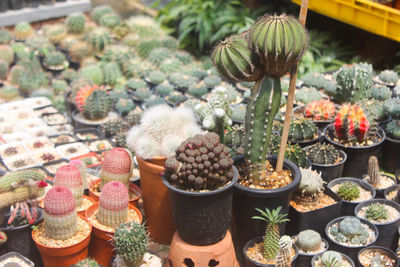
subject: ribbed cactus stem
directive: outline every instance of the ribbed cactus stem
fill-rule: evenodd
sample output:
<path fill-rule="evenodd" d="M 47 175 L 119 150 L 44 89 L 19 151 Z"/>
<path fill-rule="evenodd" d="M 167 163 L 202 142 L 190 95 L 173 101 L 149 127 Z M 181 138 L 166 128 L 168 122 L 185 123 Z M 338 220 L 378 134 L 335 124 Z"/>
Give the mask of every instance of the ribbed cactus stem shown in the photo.
<path fill-rule="evenodd" d="M 250 98 L 247 105 L 245 125 L 246 131 L 244 148 L 245 152 L 245 159 L 249 167 L 249 171 L 248 175 L 252 182 L 256 184 L 260 182 L 265 172 L 266 163 L 268 148 L 272 132 L 273 122 L 276 115 L 279 109 L 281 96 L 281 87 L 280 78 L 266 75 L 263 79 L 257 81 L 253 88 L 252 87 Z"/>
<path fill-rule="evenodd" d="M 133 166 L 132 157 L 130 153 L 126 149 L 117 147 L 113 149 L 106 153 L 101 170 L 100 176 L 101 182 L 102 187 L 107 183 L 111 181 L 118 181 L 124 184 L 128 189 Z"/>
<path fill-rule="evenodd" d="M 70 160 L 70 165 L 72 165 L 78 168 L 79 172 L 81 173 L 82 183 L 83 189 L 84 189 L 88 188 L 87 177 L 87 173 L 86 175 L 87 169 L 86 164 L 81 160 L 72 160 L 71 162 Z"/>
<path fill-rule="evenodd" d="M 126 222 L 128 214 L 129 208 L 129 195 L 128 190 L 126 186 L 120 182 L 115 181 L 111 181 L 103 186 L 99 199 L 99 204 L 97 218 L 100 223 L 109 227 L 118 227 L 122 223 Z"/>
<path fill-rule="evenodd" d="M 368 171 L 369 179 L 372 185 L 377 186 L 380 184 L 381 180 L 381 178 L 379 164 L 378 160 L 375 156 L 371 156 L 369 159 L 368 164 Z"/>
<path fill-rule="evenodd" d="M 291 236 L 282 236 L 279 241 L 279 249 L 277 255 L 275 267 L 291 267 L 292 258 L 291 253 L 292 241 L 290 237 Z"/>
<path fill-rule="evenodd" d="M 54 185 L 57 186 L 62 186 L 67 188 L 71 191 L 74 196 L 76 202 L 76 206 L 79 207 L 82 205 L 83 197 L 83 190 L 81 173 L 77 167 L 69 164 L 70 165 L 64 165 L 57 169 L 54 180 Z"/>
<path fill-rule="evenodd" d="M 56 186 L 47 192 L 44 201 L 44 218 L 45 234 L 48 238 L 60 240 L 64 240 L 69 238 L 75 234 L 77 230 L 77 215 L 74 197 L 71 191 L 64 187 Z"/>
<path fill-rule="evenodd" d="M 30 170 L 21 170 L 23 171 L 18 171 L 10 173 L 8 173 L 2 177 L 1 176 L 0 183 L 0 193 L 11 191 L 19 187 L 25 186 L 29 184 L 30 182 L 34 181 L 38 182 L 44 180 L 46 176 L 42 173 L 38 171 Z"/>

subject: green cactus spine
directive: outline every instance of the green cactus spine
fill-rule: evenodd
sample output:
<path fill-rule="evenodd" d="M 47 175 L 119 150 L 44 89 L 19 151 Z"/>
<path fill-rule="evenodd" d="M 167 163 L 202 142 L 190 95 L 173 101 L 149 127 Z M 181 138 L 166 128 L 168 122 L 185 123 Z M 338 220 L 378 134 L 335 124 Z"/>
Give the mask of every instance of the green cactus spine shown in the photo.
<path fill-rule="evenodd" d="M 101 5 L 96 7 L 91 11 L 91 15 L 92 19 L 98 23 L 103 15 L 107 14 L 112 13 L 114 12 L 112 8 L 108 5 Z"/>
<path fill-rule="evenodd" d="M 99 85 L 103 84 L 104 80 L 104 77 L 102 69 L 97 65 L 87 65 L 89 66 L 85 66 L 80 69 L 81 76 L 85 78 L 89 78 L 94 84 Z"/>
<path fill-rule="evenodd" d="M 113 29 L 119 25 L 120 25 L 121 21 L 121 19 L 117 14 L 113 13 L 107 13 L 109 14 L 105 14 L 100 18 L 99 23 L 102 26 L 111 29 Z"/>
<path fill-rule="evenodd" d="M 103 72 L 104 82 L 105 84 L 110 86 L 113 87 L 117 84 L 122 75 L 121 71 L 117 63 L 113 62 L 109 62 L 111 63 L 104 64 L 102 68 Z"/>
<path fill-rule="evenodd" d="M 49 53 L 45 56 L 44 61 L 45 65 L 49 67 L 57 67 L 61 66 L 65 63 L 66 59 L 65 55 L 61 52 L 53 52 Z"/>
<path fill-rule="evenodd" d="M 352 182 L 346 182 L 339 186 L 337 194 L 342 198 L 345 200 L 350 201 L 351 201 L 358 198 L 360 194 L 360 190 L 356 183 Z"/>
<path fill-rule="evenodd" d="M 333 145 L 329 144 L 316 143 L 316 144 L 309 146 L 306 151 L 307 156 L 310 160 L 311 162 L 315 164 L 326 165 L 332 165 L 337 163 L 340 158 L 340 156 L 339 152 Z"/>
<path fill-rule="evenodd" d="M 105 118 L 108 114 L 109 111 L 111 110 L 112 106 L 111 100 L 105 91 L 101 90 L 94 90 L 90 96 L 86 100 L 83 112 L 84 117 L 90 120 L 97 120 Z"/>
<path fill-rule="evenodd" d="M 292 252 L 291 254 L 292 242 L 290 236 L 285 235 L 280 238 L 279 243 L 279 247 L 276 258 L 276 262 L 275 266 L 278 267 L 291 267 L 292 265 Z"/>
<path fill-rule="evenodd" d="M 79 12 L 77 13 L 69 14 L 66 20 L 66 25 L 69 33 L 76 34 L 80 34 L 84 32 L 86 20 L 85 15 Z"/>
<path fill-rule="evenodd" d="M 115 232 L 113 239 L 117 254 L 124 259 L 125 263 L 130 267 L 134 267 L 141 266 L 143 259 L 143 257 L 146 252 L 148 248 L 148 235 L 145 228 L 141 225 L 135 222 L 131 222 L 129 223 L 125 223 L 120 225 Z"/>

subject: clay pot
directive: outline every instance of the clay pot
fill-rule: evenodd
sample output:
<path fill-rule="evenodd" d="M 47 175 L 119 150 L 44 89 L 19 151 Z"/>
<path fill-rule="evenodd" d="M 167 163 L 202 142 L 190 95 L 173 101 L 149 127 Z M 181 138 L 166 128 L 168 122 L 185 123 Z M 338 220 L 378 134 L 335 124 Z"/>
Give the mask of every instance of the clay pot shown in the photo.
<path fill-rule="evenodd" d="M 114 247 L 112 241 L 114 232 L 109 231 L 105 231 L 96 227 L 96 226 L 92 225 L 93 228 L 92 237 L 89 248 L 89 255 L 97 261 L 101 265 L 105 267 L 111 266 L 111 264 L 114 252 Z M 98 202 L 86 210 L 85 217 L 88 218 L 98 209 Z M 139 217 L 139 223 L 142 223 L 142 215 L 140 211 L 133 205 L 129 204 L 129 210 L 135 210 Z"/>
<path fill-rule="evenodd" d="M 138 166 L 140 174 L 140 179 L 145 215 L 146 213 L 146 224 L 148 228 L 150 237 L 153 240 L 158 243 L 166 244 L 170 244 L 175 230 L 175 227 L 173 221 L 172 212 L 169 194 L 167 187 L 162 183 L 162 174 L 164 171 L 164 167 L 142 159 L 137 156 Z M 161 159 L 157 161 L 161 164 Z"/>
<path fill-rule="evenodd" d="M 168 158 L 164 157 L 154 157 L 154 158 L 147 160 L 146 161 L 151 163 L 157 165 L 164 167 L 166 159 Z"/>
<path fill-rule="evenodd" d="M 129 191 L 135 192 L 134 193 L 138 196 L 129 200 L 129 203 L 137 207 L 139 199 L 140 198 L 142 194 L 140 188 L 136 185 L 132 183 L 130 183 L 129 186 Z M 93 189 L 94 187 L 100 183 L 100 179 L 98 179 L 91 181 L 89 184 L 89 196 L 96 202 L 100 201 L 99 200 L 100 193 L 95 192 Z"/>
<path fill-rule="evenodd" d="M 88 247 L 91 235 L 90 233 L 84 240 L 77 244 L 68 247 L 64 247 L 58 248 L 47 247 L 41 244 L 36 241 L 34 236 L 32 233 L 32 237 L 41 255 L 44 267 L 55 267 L 53 266 L 62 267 L 68 267 L 88 257 Z M 88 222 L 88 220 L 82 216 L 78 215 L 83 219 Z M 90 232 L 92 232 L 92 226 L 90 226 Z"/>

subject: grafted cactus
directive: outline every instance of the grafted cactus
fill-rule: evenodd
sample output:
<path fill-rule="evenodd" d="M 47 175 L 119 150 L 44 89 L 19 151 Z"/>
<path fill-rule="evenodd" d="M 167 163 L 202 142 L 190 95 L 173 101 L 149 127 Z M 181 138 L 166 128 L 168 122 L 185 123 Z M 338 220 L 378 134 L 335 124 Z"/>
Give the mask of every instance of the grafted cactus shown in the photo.
<path fill-rule="evenodd" d="M 77 167 L 72 165 L 64 165 L 57 169 L 54 180 L 54 185 L 57 186 L 62 186 L 67 188 L 71 191 L 74 196 L 76 204 L 76 207 L 80 207 L 82 205 L 83 197 L 83 189 L 84 191 L 81 173 Z"/>
<path fill-rule="evenodd" d="M 109 182 L 113 181 L 117 181 L 122 183 L 129 189 L 130 176 L 131 178 L 133 167 L 133 162 L 132 157 L 129 151 L 123 148 L 116 147 L 106 153 L 102 166 L 100 174 L 101 183 L 101 187 L 102 187 Z"/>
<path fill-rule="evenodd" d="M 368 135 L 368 132 L 370 128 L 370 124 L 363 110 L 360 106 L 356 105 L 344 105 L 338 112 L 336 116 L 334 124 L 335 128 L 335 134 L 337 138 L 343 141 L 352 143 L 357 142 L 363 142 Z"/>

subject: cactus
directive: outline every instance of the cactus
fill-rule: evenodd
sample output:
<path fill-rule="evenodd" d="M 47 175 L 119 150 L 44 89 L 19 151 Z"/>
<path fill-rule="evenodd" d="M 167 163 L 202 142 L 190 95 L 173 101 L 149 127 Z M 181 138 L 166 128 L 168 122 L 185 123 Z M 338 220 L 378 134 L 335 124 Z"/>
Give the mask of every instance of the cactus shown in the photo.
<path fill-rule="evenodd" d="M 176 150 L 176 156 L 168 157 L 165 166 L 165 172 L 169 182 L 174 185 L 185 190 L 213 190 L 224 185 L 233 179 L 233 160 L 230 155 L 230 149 L 224 145 L 220 143 L 219 136 L 214 133 L 208 133 L 204 135 L 197 135 L 188 139 L 178 146 Z"/>
<path fill-rule="evenodd" d="M 74 101 L 76 106 L 80 112 L 83 112 L 84 107 L 87 99 L 92 93 L 95 89 L 96 90 L 100 88 L 96 85 L 91 86 L 89 85 L 85 85 L 87 86 L 80 87 L 76 93 Z"/>
<path fill-rule="evenodd" d="M 14 52 L 10 45 L 5 44 L 1 44 L 0 47 L 0 59 L 5 60 L 10 66 L 14 61 Z"/>
<path fill-rule="evenodd" d="M 67 90 L 68 86 L 68 84 L 65 80 L 61 79 L 53 79 L 51 83 L 51 86 L 54 92 L 57 93 L 63 93 Z"/>
<path fill-rule="evenodd" d="M 111 29 L 113 29 L 119 25 L 120 25 L 121 21 L 121 18 L 115 13 L 107 13 L 100 17 L 99 24 L 104 27 Z"/>
<path fill-rule="evenodd" d="M 382 85 L 373 85 L 371 89 L 371 96 L 372 98 L 377 100 L 384 101 L 390 98 L 391 98 L 392 94 L 391 90 L 386 86 Z"/>
<path fill-rule="evenodd" d="M 276 258 L 276 262 L 275 266 L 278 267 L 291 267 L 292 265 L 292 252 L 291 254 L 292 242 L 290 236 L 285 235 L 280 238 L 279 243 L 279 247 Z"/>
<path fill-rule="evenodd" d="M 83 110 L 83 115 L 86 119 L 93 120 L 97 120 L 105 118 L 111 110 L 112 106 L 111 100 L 106 92 L 102 90 L 94 90 L 86 100 Z"/>
<path fill-rule="evenodd" d="M 116 135 L 117 133 L 125 131 L 129 129 L 128 123 L 118 117 L 117 119 L 113 119 L 106 122 L 107 123 L 102 124 L 101 128 L 104 133 L 106 137 L 110 137 Z"/>
<path fill-rule="evenodd" d="M 185 51 L 177 51 L 174 53 L 174 57 L 176 58 L 184 64 L 189 64 L 193 62 L 193 58 L 191 54 Z"/>
<path fill-rule="evenodd" d="M 120 114 L 125 115 L 135 108 L 135 106 L 134 102 L 130 99 L 128 99 L 120 98 L 116 104 L 115 103 L 115 108 Z"/>
<path fill-rule="evenodd" d="M 82 60 L 91 55 L 92 51 L 92 50 L 88 43 L 84 41 L 79 41 L 70 46 L 69 55 L 71 59 L 71 61 L 76 62 L 82 62 Z"/>
<path fill-rule="evenodd" d="M 323 253 L 319 258 L 321 261 L 323 265 L 323 267 L 340 267 L 343 263 L 343 258 L 341 254 L 335 251 L 327 251 Z"/>
<path fill-rule="evenodd" d="M 148 109 L 154 106 L 166 104 L 168 103 L 162 97 L 155 95 L 151 95 L 151 96 L 144 100 L 144 108 L 147 109 Z M 182 95 L 181 93 L 178 93 L 176 100 L 173 101 L 178 101 L 173 103 L 175 103 L 176 104 L 178 102 L 181 102 L 180 97 L 181 99 Z M 170 99 L 169 99 L 170 101 L 172 100 Z"/>
<path fill-rule="evenodd" d="M 146 88 L 148 87 L 146 82 L 143 80 L 139 78 L 132 78 L 127 81 L 125 85 L 125 88 L 135 91 L 139 89 Z"/>
<path fill-rule="evenodd" d="M 79 76 L 77 72 L 73 69 L 67 68 L 69 69 L 64 70 L 61 74 L 61 77 L 59 78 L 62 78 L 68 81 L 68 82 L 72 82 L 78 78 Z"/>
<path fill-rule="evenodd" d="M 310 118 L 317 121 L 330 120 L 334 118 L 336 112 L 336 108 L 333 102 L 329 101 L 330 100 L 320 99 L 322 100 L 313 101 L 307 104 L 307 105 L 304 112 L 306 118 Z"/>
<path fill-rule="evenodd" d="M 295 99 L 297 102 L 301 102 L 302 103 L 307 104 L 312 102 L 321 100 L 322 97 L 320 92 L 315 88 L 314 87 L 306 88 L 308 87 L 304 87 L 296 91 Z"/>
<path fill-rule="evenodd" d="M 397 82 L 399 78 L 398 74 L 394 71 L 390 70 L 383 70 L 379 75 L 379 79 L 383 82 L 391 85 L 395 85 Z"/>
<path fill-rule="evenodd" d="M 123 67 L 122 65 L 124 74 L 127 78 L 135 78 L 146 77 L 150 71 L 149 72 L 150 64 L 137 59 L 133 59 L 126 62 L 124 62 Z"/>
<path fill-rule="evenodd" d="M 157 36 L 161 36 L 163 33 L 154 18 L 147 16 L 140 15 L 138 16 L 133 16 L 131 17 L 126 21 L 128 25 L 135 34 L 142 38 L 149 37 Z"/>
<path fill-rule="evenodd" d="M 320 143 L 316 143 L 316 144 L 309 146 L 306 152 L 308 158 L 312 163 L 322 165 L 332 165 L 338 163 L 341 158 L 339 152 L 333 145 L 329 144 Z"/>
<path fill-rule="evenodd" d="M 347 102 L 351 101 L 354 102 L 363 98 L 368 94 L 368 89 L 372 86 L 373 82 L 373 73 L 372 66 L 363 62 L 358 64 L 350 65 L 345 65 L 340 68 L 335 75 L 338 87 L 335 93 L 335 100 L 339 103 Z"/>
<path fill-rule="evenodd" d="M 92 46 L 97 52 L 101 52 L 110 44 L 111 44 L 112 39 L 110 34 L 108 30 L 104 28 L 98 28 L 96 29 L 90 33 L 89 38 L 89 40 Z"/>
<path fill-rule="evenodd" d="M 2 28 L 1 30 L 0 28 L 0 44 L 6 44 L 10 43 L 12 39 L 12 35 L 10 31 L 6 29 Z"/>
<path fill-rule="evenodd" d="M 41 71 L 41 66 L 39 60 L 31 54 L 29 59 L 26 59 L 20 64 L 24 66 L 24 70 L 20 74 L 18 78 L 18 84 L 22 93 L 29 95 L 34 91 L 40 88 L 48 85 L 48 81 L 47 77 L 45 73 Z"/>
<path fill-rule="evenodd" d="M 371 203 L 373 204 L 369 205 L 366 211 L 366 218 L 370 220 L 380 221 L 382 220 L 386 220 L 388 217 L 388 210 L 384 204 L 378 203 Z"/>
<path fill-rule="evenodd" d="M 161 96 L 165 96 L 170 95 L 168 94 L 174 90 L 174 89 L 172 85 L 168 82 L 164 82 L 156 86 L 155 91 L 157 93 Z"/>
<path fill-rule="evenodd" d="M 234 103 L 236 102 L 239 95 L 238 91 L 232 86 L 230 85 L 225 85 L 223 86 L 217 86 L 211 91 L 221 94 L 225 94 L 227 97 L 229 104 Z"/>
<path fill-rule="evenodd" d="M 72 160 L 68 163 L 71 165 L 77 167 L 81 175 L 82 182 L 82 186 L 84 190 L 85 189 L 88 187 L 87 176 L 86 174 L 87 168 L 84 162 L 83 161 L 78 159 L 79 160 Z"/>
<path fill-rule="evenodd" d="M 60 43 L 67 35 L 67 29 L 65 25 L 63 24 L 50 24 L 52 25 L 47 25 L 43 27 L 43 32 L 44 36 L 48 38 L 48 39 L 51 43 L 56 44 Z"/>
<path fill-rule="evenodd" d="M 127 266 L 133 266 L 131 267 L 141 266 L 143 259 L 144 254 L 147 252 L 149 238 L 147 233 L 145 227 L 135 222 L 128 222 L 120 225 L 116 230 L 114 235 L 113 240 L 117 255 L 123 258 Z"/>
<path fill-rule="evenodd" d="M 285 151 L 285 158 L 296 164 L 298 166 L 304 168 L 308 167 L 308 164 L 306 152 L 297 144 L 288 143 L 288 144 Z M 268 149 L 272 155 L 277 155 L 279 152 L 280 144 L 280 140 L 281 140 L 280 136 L 274 135 L 271 139 L 269 148 Z"/>
<path fill-rule="evenodd" d="M 81 260 L 77 263 L 71 266 L 72 267 L 100 267 L 102 266 L 98 264 L 95 260 L 89 259 L 83 259 L 85 260 Z"/>
<path fill-rule="evenodd" d="M 265 259 L 270 260 L 275 258 L 279 248 L 279 241 L 280 237 L 279 228 L 278 224 L 289 221 L 289 219 L 285 218 L 288 214 L 280 214 L 280 212 L 282 207 L 279 207 L 271 211 L 267 208 L 265 208 L 265 211 L 257 208 L 256 209 L 260 214 L 262 216 L 253 216 L 252 219 L 262 220 L 267 222 L 265 233 L 263 239 L 263 250 L 262 252 Z"/>
<path fill-rule="evenodd" d="M 159 67 L 161 71 L 167 74 L 171 74 L 175 72 L 179 72 L 180 71 L 182 67 L 182 63 L 178 60 L 173 58 L 170 58 L 166 59 L 161 62 Z"/>
<path fill-rule="evenodd" d="M 317 127 L 312 121 L 304 119 L 300 119 L 296 120 L 293 120 L 290 125 L 289 135 L 288 136 L 289 140 L 294 141 L 306 141 L 315 139 L 318 135 L 318 129 Z"/>
<path fill-rule="evenodd" d="M 323 88 L 327 80 L 323 74 L 319 73 L 309 73 L 301 77 L 301 79 L 304 83 L 305 86 L 310 87 L 314 87 L 318 89 Z"/>
<path fill-rule="evenodd" d="M 115 89 L 110 92 L 110 98 L 111 98 L 113 103 L 115 104 L 117 103 L 119 99 L 123 99 L 128 100 L 130 97 L 126 91 L 125 90 Z"/>
<path fill-rule="evenodd" d="M 188 93 L 193 96 L 199 98 L 200 98 L 206 94 L 208 93 L 208 88 L 202 83 L 197 83 L 190 85 L 188 88 Z"/>
<path fill-rule="evenodd" d="M 121 71 L 117 63 L 111 62 L 110 63 L 104 64 L 102 67 L 103 75 L 105 84 L 110 86 L 113 87 L 117 84 L 122 75 Z"/>
<path fill-rule="evenodd" d="M 9 80 L 12 85 L 17 85 L 19 77 L 24 70 L 24 67 L 20 65 L 15 65 L 10 69 L 9 74 Z"/>
<path fill-rule="evenodd" d="M 243 104 L 239 104 L 241 105 L 236 105 L 232 106 L 232 120 L 239 122 L 243 122 L 245 121 L 245 117 L 246 109 L 247 106 Z"/>
<path fill-rule="evenodd" d="M 171 91 L 166 98 L 169 103 L 173 103 L 171 104 L 174 105 L 181 102 L 186 99 L 185 95 L 182 93 L 178 91 Z"/>
<path fill-rule="evenodd" d="M 18 97 L 19 95 L 18 88 L 17 88 L 13 86 L 2 86 L 4 87 L 0 88 L 0 98 L 1 98 L 6 101 L 10 101 Z"/>
<path fill-rule="evenodd" d="M 343 105 L 338 112 L 336 116 L 334 124 L 335 128 L 335 134 L 338 139 L 347 142 L 354 143 L 354 141 L 363 142 L 368 136 L 368 132 L 370 128 L 370 124 L 363 110 L 360 106 L 356 105 Z"/>
<path fill-rule="evenodd" d="M 304 230 L 299 233 L 297 237 L 296 244 L 301 250 L 307 253 L 311 253 L 320 249 L 322 242 L 321 235 L 317 232 L 313 230 Z"/>
<path fill-rule="evenodd" d="M 378 159 L 374 156 L 370 156 L 368 162 L 368 181 L 376 188 L 380 185 L 381 181 L 381 177 L 380 172 Z"/>
<path fill-rule="evenodd" d="M 353 182 L 347 182 L 349 181 L 345 182 L 339 186 L 337 193 L 341 198 L 347 201 L 352 201 L 358 198 L 360 194 L 360 190 L 357 184 Z"/>
<path fill-rule="evenodd" d="M 126 140 L 127 133 L 125 132 L 120 132 L 118 133 L 114 136 L 113 141 L 116 145 L 116 146 L 120 147 L 125 148 L 127 147 Z"/>
<path fill-rule="evenodd" d="M 110 181 L 103 186 L 100 194 L 99 201 L 98 211 L 97 216 L 97 220 L 102 224 L 109 227 L 117 228 L 121 223 L 125 223 L 127 220 L 129 209 L 129 194 L 128 190 L 126 186 L 120 182 L 116 181 Z"/>
<path fill-rule="evenodd" d="M 101 184 L 101 188 L 107 183 L 111 181 L 116 181 L 120 182 L 129 188 L 129 183 L 133 168 L 133 162 L 131 154 L 125 149 L 116 147 L 107 152 L 104 159 L 100 174 Z"/>
<path fill-rule="evenodd" d="M 61 66 L 65 63 L 66 59 L 65 55 L 61 52 L 51 52 L 46 55 L 44 59 L 44 64 L 49 67 L 57 67 Z"/>
<path fill-rule="evenodd" d="M 205 78 L 203 77 L 207 76 L 207 71 L 203 69 L 198 67 L 195 67 L 191 69 L 185 71 L 184 74 L 185 74 L 198 78 L 199 80 Z"/>
<path fill-rule="evenodd" d="M 365 113 L 366 113 L 368 120 L 374 122 L 378 122 L 386 119 L 387 115 L 385 111 L 383 102 L 373 99 L 363 99 L 362 101 L 358 101 L 356 104 L 361 106 Z"/>
<path fill-rule="evenodd" d="M 365 228 L 359 219 L 355 217 L 346 217 L 341 221 L 340 221 L 338 225 L 333 225 L 329 231 L 329 232 L 336 241 L 340 243 L 350 243 L 354 245 L 365 245 L 368 243 L 369 233 Z"/>
<path fill-rule="evenodd" d="M 150 83 L 156 84 L 158 85 L 163 83 L 166 79 L 166 75 L 163 73 L 159 71 L 153 71 L 149 73 L 147 78 Z"/>
<path fill-rule="evenodd" d="M 142 116 L 143 112 L 141 109 L 135 109 L 131 111 L 127 114 L 127 115 L 125 119 L 129 126 L 133 126 L 139 123 Z"/>
<path fill-rule="evenodd" d="M 148 59 L 153 65 L 158 66 L 162 61 L 171 57 L 171 51 L 168 49 L 164 47 L 157 47 L 159 48 L 155 48 L 149 53 L 148 58 Z"/>
<path fill-rule="evenodd" d="M 25 40 L 30 36 L 33 34 L 33 30 L 31 26 L 28 22 L 21 22 L 17 23 L 14 29 L 14 34 L 16 39 L 21 41 Z"/>
<path fill-rule="evenodd" d="M 400 120 L 393 120 L 387 125 L 386 130 L 386 134 L 391 138 L 398 140 L 400 140 Z"/>
<path fill-rule="evenodd" d="M 97 65 L 87 65 L 89 66 L 85 66 L 80 69 L 80 73 L 82 77 L 91 79 L 94 84 L 98 85 L 102 85 L 104 81 L 104 78 L 102 69 Z"/>
<path fill-rule="evenodd" d="M 8 63 L 4 60 L 0 59 L 0 80 L 5 80 L 7 76 L 9 68 L 9 67 Z"/>
<path fill-rule="evenodd" d="M 77 214 L 74 196 L 69 189 L 59 186 L 55 186 L 46 193 L 44 200 L 44 225 L 45 233 L 46 237 L 53 239 L 61 240 L 65 240 L 73 236 L 77 231 Z"/>
<path fill-rule="evenodd" d="M 312 201 L 316 200 L 324 190 L 324 183 L 325 183 L 318 172 L 308 169 L 300 168 L 301 172 L 302 175 L 300 184 L 297 190 L 300 194 L 301 198 L 302 196 L 311 197 Z"/>
<path fill-rule="evenodd" d="M 57 169 L 54 179 L 54 185 L 56 186 L 60 186 L 68 188 L 72 193 L 73 194 L 75 199 L 76 207 L 80 207 L 82 205 L 83 197 L 83 181 L 81 173 L 77 167 L 69 164 L 67 165 L 61 166 L 61 167 Z"/>
<path fill-rule="evenodd" d="M 176 89 L 186 89 L 191 85 L 197 83 L 197 78 L 179 73 L 174 73 L 169 76 L 169 80 L 173 86 L 174 85 Z"/>
<path fill-rule="evenodd" d="M 384 102 L 384 108 L 387 113 L 394 119 L 392 120 L 400 120 L 400 98 L 393 98 Z"/>
<path fill-rule="evenodd" d="M 205 85 L 209 88 L 213 88 L 217 86 L 222 82 L 221 78 L 215 75 L 211 75 L 204 77 L 204 79 L 203 80 Z"/>
<path fill-rule="evenodd" d="M 98 23 L 103 15 L 112 13 L 114 12 L 112 8 L 108 5 L 101 5 L 92 9 L 91 14 L 92 19 Z"/>
<path fill-rule="evenodd" d="M 75 13 L 69 14 L 66 19 L 65 22 L 66 25 L 69 33 L 76 34 L 81 34 L 84 32 L 85 28 L 86 19 L 84 14 L 79 12 L 77 12 Z"/>

